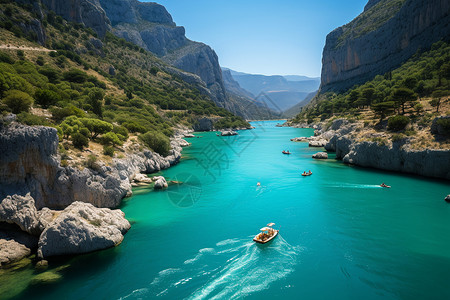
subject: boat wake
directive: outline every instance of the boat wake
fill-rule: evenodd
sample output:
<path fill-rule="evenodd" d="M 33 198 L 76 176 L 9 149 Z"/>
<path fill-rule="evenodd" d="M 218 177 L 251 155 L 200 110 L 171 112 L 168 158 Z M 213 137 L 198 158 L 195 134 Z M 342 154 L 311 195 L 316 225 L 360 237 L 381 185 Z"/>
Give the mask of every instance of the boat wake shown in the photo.
<path fill-rule="evenodd" d="M 136 290 L 122 299 L 146 299 L 150 298 L 185 299 L 235 299 L 244 297 L 252 293 L 266 289 L 273 283 L 285 277 L 292 272 L 298 261 L 298 257 L 302 249 L 298 246 L 292 246 L 284 240 L 281 235 L 269 244 L 258 245 L 251 241 L 251 237 L 244 239 L 230 239 L 218 242 L 215 247 L 202 249 L 192 258 L 186 260 L 181 267 L 164 270 L 160 272 L 147 287 Z"/>
<path fill-rule="evenodd" d="M 342 188 L 359 189 L 368 189 L 383 188 L 379 185 L 375 185 L 361 184 L 341 183 L 333 183 L 335 184 L 326 185 L 326 187 L 338 188 Z"/>

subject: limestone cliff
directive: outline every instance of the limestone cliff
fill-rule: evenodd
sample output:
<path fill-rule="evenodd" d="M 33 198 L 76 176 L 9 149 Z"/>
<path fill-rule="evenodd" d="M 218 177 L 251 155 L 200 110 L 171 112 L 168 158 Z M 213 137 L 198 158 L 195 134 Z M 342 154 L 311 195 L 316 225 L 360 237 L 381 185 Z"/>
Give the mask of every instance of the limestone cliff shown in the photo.
<path fill-rule="evenodd" d="M 112 208 L 117 207 L 125 196 L 131 193 L 131 186 L 130 182 L 138 172 L 149 173 L 168 168 L 179 161 L 181 148 L 172 143 L 173 148 L 167 157 L 162 157 L 157 154 L 147 150 L 141 152 L 129 153 L 127 158 L 115 160 L 111 166 L 99 165 L 95 170 L 88 168 L 80 169 L 69 167 L 60 167 L 60 160 L 57 152 L 58 146 L 58 138 L 56 129 L 42 126 L 32 127 L 14 123 L 8 126 L 0 126 L 0 151 L 2 155 L 0 159 L 0 199 L 13 194 L 25 195 L 29 192 L 35 201 L 38 209 L 45 207 L 61 209 L 76 201 L 91 203 L 98 207 L 107 207 Z"/>
<path fill-rule="evenodd" d="M 226 108 L 232 111 L 232 107 L 228 104 L 227 97 L 222 78 L 222 74 L 217 55 L 210 47 L 205 44 L 191 41 L 186 38 L 184 27 L 178 26 L 174 23 L 171 16 L 164 7 L 156 3 L 148 2 L 144 3 L 136 0 L 100 0 L 100 3 L 114 27 L 113 31 L 117 36 L 122 37 L 131 42 L 142 47 L 158 56 L 168 63 L 180 69 L 197 75 L 203 80 L 207 87 L 211 92 L 212 99 L 218 106 Z"/>
<path fill-rule="evenodd" d="M 46 7 L 48 9 L 53 11 L 67 20 L 72 22 L 84 24 L 85 26 L 93 28 L 101 38 L 105 35 L 107 31 L 111 29 L 110 22 L 100 4 L 98 0 L 69 0 L 71 1 L 63 0 L 42 0 L 42 2 Z"/>
<path fill-rule="evenodd" d="M 348 24 L 334 30 L 327 36 L 326 43 L 323 53 L 322 66 L 321 91 L 341 91 L 371 79 L 378 74 L 383 74 L 393 69 L 404 62 L 419 50 L 424 50 L 430 47 L 433 43 L 442 39 L 450 40 L 450 2 L 446 0 L 370 0 L 366 6 L 364 12 Z"/>
<path fill-rule="evenodd" d="M 339 119 L 334 121 L 328 130 L 319 129 L 320 137 L 330 141 L 325 146 L 326 151 L 336 152 L 336 158 L 341 159 L 344 163 L 351 164 L 363 167 L 370 167 L 385 170 L 409 173 L 430 177 L 446 179 L 450 180 L 450 151 L 433 149 L 415 150 L 411 148 L 411 144 L 407 138 L 394 141 L 389 144 L 381 144 L 375 141 L 370 141 L 371 137 L 376 139 L 383 136 L 383 133 L 372 133 L 367 135 L 365 140 L 356 137 L 355 133 L 363 129 L 364 125 L 356 123 L 350 124 L 347 120 Z"/>

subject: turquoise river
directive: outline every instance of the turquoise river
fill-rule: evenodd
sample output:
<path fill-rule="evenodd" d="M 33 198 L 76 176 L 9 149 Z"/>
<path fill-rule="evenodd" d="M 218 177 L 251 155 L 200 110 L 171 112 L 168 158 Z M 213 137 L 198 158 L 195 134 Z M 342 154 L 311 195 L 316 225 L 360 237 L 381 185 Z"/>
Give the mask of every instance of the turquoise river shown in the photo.
<path fill-rule="evenodd" d="M 49 271 L 54 277 L 39 281 L 39 271 L 30 265 L 3 273 L 0 278 L 0 298 L 35 299 L 317 299 L 450 299 L 450 205 L 443 200 L 450 191 L 449 182 L 408 175 L 347 166 L 332 158 L 321 161 L 312 159 L 311 155 L 318 151 L 304 143 L 291 143 L 290 138 L 313 135 L 312 129 L 278 128 L 275 121 L 253 123 L 254 130 L 242 131 L 236 137 L 219 137 L 215 132 L 197 133 L 197 138 L 191 138 L 192 146 L 184 149 L 181 164 L 160 173 L 170 180 L 184 182 L 170 185 L 166 191 L 153 191 L 147 188 L 134 189 L 134 197 L 124 200 L 121 208 L 132 225 L 122 244 L 116 248 L 71 258 L 62 258 L 50 262 Z M 269 244 L 257 245 L 251 241 L 253 237 L 268 222 L 275 222 L 281 234 Z M 303 170 L 311 170 L 313 175 L 305 178 L 300 175 Z M 387 190 L 378 186 L 383 182 L 393 187 Z M 284 149 L 292 151 L 291 155 L 282 155 Z"/>

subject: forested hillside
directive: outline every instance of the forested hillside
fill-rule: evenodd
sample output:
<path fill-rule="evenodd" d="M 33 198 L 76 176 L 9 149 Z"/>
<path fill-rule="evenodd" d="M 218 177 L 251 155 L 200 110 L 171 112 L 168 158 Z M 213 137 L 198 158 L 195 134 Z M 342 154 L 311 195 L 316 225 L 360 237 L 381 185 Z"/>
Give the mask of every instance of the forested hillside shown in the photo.
<path fill-rule="evenodd" d="M 0 14 L 0 109 L 3 115 L 12 112 L 17 115 L 20 122 L 30 125 L 44 125 L 57 127 L 61 142 L 81 149 L 89 145 L 89 141 L 104 144 L 104 154 L 113 155 L 115 147 L 125 142 L 130 135 L 146 137 L 144 141 L 155 140 L 164 147 L 149 144 L 150 148 L 160 149 L 163 154 L 169 146 L 168 138 L 173 134 L 173 128 L 179 126 L 193 126 L 203 116 L 223 118 L 219 124 L 225 127 L 247 127 L 248 123 L 224 109 L 216 106 L 196 76 L 181 71 L 167 65 L 146 50 L 113 35 L 107 32 L 103 39 L 99 39 L 94 31 L 79 24 L 70 23 L 53 13 L 28 5 L 20 5 L 14 1 L 1 0 Z M 46 48 L 41 47 L 38 43 L 44 44 Z"/>
<path fill-rule="evenodd" d="M 430 50 L 423 53 L 419 52 L 400 67 L 383 75 L 379 75 L 364 84 L 355 86 L 343 93 L 330 92 L 319 94 L 308 107 L 294 119 L 293 123 L 311 122 L 340 117 L 345 117 L 354 121 L 363 120 L 367 126 L 373 125 L 378 129 L 388 128 L 392 132 L 402 132 L 408 135 L 416 135 L 418 130 L 429 130 L 434 118 L 440 116 L 450 115 L 449 97 L 450 93 L 450 44 L 442 41 L 434 44 Z M 448 137 L 450 134 L 450 119 L 446 118 L 439 120 Z"/>

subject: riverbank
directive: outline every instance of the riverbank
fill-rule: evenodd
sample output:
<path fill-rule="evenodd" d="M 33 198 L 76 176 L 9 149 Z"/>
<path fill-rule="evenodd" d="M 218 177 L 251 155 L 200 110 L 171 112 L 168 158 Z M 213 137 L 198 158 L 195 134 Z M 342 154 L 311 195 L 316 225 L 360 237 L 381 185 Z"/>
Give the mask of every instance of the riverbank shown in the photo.
<path fill-rule="evenodd" d="M 0 228 L 0 264 L 4 265 L 21 259 L 36 252 L 41 260 L 57 255 L 86 253 L 119 245 L 131 225 L 125 218 L 123 212 L 117 209 L 124 197 L 131 196 L 133 180 L 143 182 L 142 174 L 154 173 L 170 167 L 178 163 L 181 157 L 182 146 L 189 146 L 188 142 L 182 139 L 187 132 L 181 131 L 171 140 L 172 150 L 164 157 L 145 148 L 135 140 L 124 147 L 122 157 L 106 162 L 99 160 L 92 161 L 86 165 L 72 166 L 62 166 L 58 146 L 58 138 L 56 129 L 50 127 L 21 125 L 13 121 L 0 124 L 0 151 L 2 155 L 0 161 L 0 223 L 9 223 L 14 225 Z"/>
<path fill-rule="evenodd" d="M 383 131 L 378 131 L 365 125 L 364 122 L 355 122 L 351 123 L 345 119 L 336 119 L 330 123 L 329 121 L 312 124 L 295 124 L 295 128 L 303 128 L 307 127 L 316 129 L 315 136 L 309 140 L 301 139 L 291 139 L 295 141 L 309 142 L 309 145 L 313 147 L 324 147 L 327 151 L 336 153 L 336 159 L 342 160 L 344 163 L 364 167 L 369 167 L 384 170 L 415 174 L 417 175 L 450 180 L 450 148 L 448 140 L 438 135 L 435 138 L 430 131 L 427 137 L 428 140 L 437 140 L 431 145 L 435 148 L 428 148 L 421 145 L 414 136 L 410 136 L 399 134 L 393 135 Z"/>

